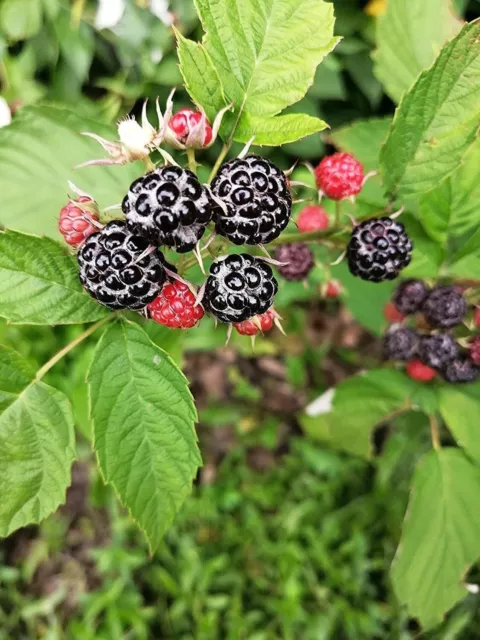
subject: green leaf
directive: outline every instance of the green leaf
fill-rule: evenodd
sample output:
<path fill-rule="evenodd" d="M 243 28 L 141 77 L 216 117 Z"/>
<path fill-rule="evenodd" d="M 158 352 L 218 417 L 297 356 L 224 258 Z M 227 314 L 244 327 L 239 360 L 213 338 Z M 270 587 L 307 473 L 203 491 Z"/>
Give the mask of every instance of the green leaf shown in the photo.
<path fill-rule="evenodd" d="M 21 40 L 25 40 L 32 37 L 40 30 L 42 21 L 42 5 L 40 0 L 3 0 L 0 12 L 0 28 L 9 38 L 16 41 Z"/>
<path fill-rule="evenodd" d="M 404 92 L 410 88 L 421 71 L 429 67 L 434 61 L 444 43 L 455 35 L 459 31 L 461 24 L 452 11 L 450 0 L 423 0 L 419 3 L 408 0 L 388 0 L 386 14 L 379 18 L 377 25 L 377 49 L 374 55 L 376 75 L 384 86 L 386 92 L 395 102 L 399 102 Z"/>
<path fill-rule="evenodd" d="M 463 447 L 468 455 L 477 462 L 480 462 L 480 436 L 478 416 L 480 415 L 480 388 L 478 384 L 475 385 L 468 385 L 462 388 L 451 386 L 442 386 L 439 390 L 439 407 L 442 417 L 455 438 L 459 446 Z"/>
<path fill-rule="evenodd" d="M 420 203 L 420 213 L 423 226 L 432 238 L 444 246 L 450 236 L 460 236 L 476 229 L 479 223 L 478 206 L 480 199 L 480 138 L 477 139 L 465 156 L 461 165 L 451 176 L 437 187 L 422 197 Z"/>
<path fill-rule="evenodd" d="M 475 139 L 479 128 L 480 104 L 480 84 L 478 80 L 480 69 L 480 19 L 466 25 L 457 37 L 444 47 L 432 68 L 422 73 L 413 87 L 403 98 L 397 110 L 391 130 L 381 154 L 381 170 L 384 182 L 389 192 L 397 193 L 403 197 L 416 195 L 431 190 L 456 169 Z"/>
<path fill-rule="evenodd" d="M 301 423 L 307 435 L 315 439 L 326 440 L 335 447 L 368 458 L 372 455 L 371 434 L 373 428 L 396 413 L 407 411 L 410 407 L 410 400 L 415 391 L 415 385 L 403 372 L 385 369 L 378 369 L 348 379 L 340 383 L 333 391 L 333 402 L 330 410 L 315 416 L 315 403 L 308 411 L 308 415 L 301 418 Z"/>
<path fill-rule="evenodd" d="M 93 423 L 94 445 L 105 481 L 114 486 L 122 502 L 147 535 L 152 551 L 158 547 L 163 535 L 191 490 L 191 485 L 201 461 L 194 425 L 196 413 L 187 380 L 164 351 L 152 343 L 142 329 L 136 324 L 121 322 L 110 327 L 100 340 L 88 376 L 90 392 L 90 412 Z"/>
<path fill-rule="evenodd" d="M 219 76 L 209 55 L 203 45 L 191 41 L 185 38 L 175 28 L 175 34 L 177 38 L 177 46 L 181 72 L 185 82 L 185 87 L 195 103 L 202 106 L 211 122 L 213 121 L 220 110 L 226 106 L 226 102 Z"/>
<path fill-rule="evenodd" d="M 33 369 L 15 352 L 1 345 L 0 352 L 0 480 L 4 494 L 0 506 L 0 536 L 7 536 L 14 530 L 32 523 L 37 523 L 55 510 L 64 502 L 66 489 L 70 482 L 70 470 L 75 454 L 73 417 L 69 401 L 62 393 L 39 381 L 35 381 Z"/>
<path fill-rule="evenodd" d="M 3 204 L 0 208 L 0 223 L 10 228 L 60 238 L 57 227 L 59 210 L 68 202 L 68 180 L 72 180 L 78 187 L 94 196 L 102 207 L 121 202 L 131 182 L 143 172 L 135 163 L 123 167 L 88 167 L 75 172 L 73 167 L 87 160 L 104 157 L 105 153 L 99 144 L 79 134 L 83 131 L 90 131 L 113 140 L 118 136 L 113 129 L 92 121 L 80 118 L 68 110 L 51 107 L 29 107 L 21 110 L 10 126 L 0 129 L 0 184 Z"/>
<path fill-rule="evenodd" d="M 480 229 L 478 229 L 453 256 L 449 269 L 449 275 L 459 278 L 473 279 L 477 279 L 480 268 Z"/>
<path fill-rule="evenodd" d="M 400 601 L 407 606 L 410 615 L 419 618 L 423 626 L 428 629 L 440 623 L 445 613 L 467 594 L 462 581 L 466 571 L 480 556 L 480 504 L 478 498 L 480 491 L 480 471 L 458 449 L 446 448 L 428 453 L 419 463 L 414 476 L 410 502 L 405 520 L 402 536 L 392 570 L 393 585 Z"/>
<path fill-rule="evenodd" d="M 226 119 L 225 132 L 244 112 L 252 116 L 264 118 L 273 117 L 302 98 L 313 83 L 316 67 L 338 42 L 338 38 L 333 37 L 334 20 L 333 6 L 320 0 L 244 0 L 240 3 L 235 0 L 196 0 L 196 6 L 206 33 L 203 44 L 218 74 L 228 103 L 233 102 L 235 110 L 235 118 Z M 191 71 L 184 71 L 184 75 L 189 76 Z"/>
<path fill-rule="evenodd" d="M 408 267 L 402 272 L 402 276 L 418 278 L 437 278 L 439 274 L 440 268 L 445 258 L 445 245 L 438 243 L 427 234 L 422 225 L 412 214 L 404 214 L 401 219 L 405 226 L 414 246 L 412 256 L 412 261 Z"/>
<path fill-rule="evenodd" d="M 325 129 L 328 125 L 320 119 L 303 114 L 292 114 L 284 115 L 268 118 L 257 117 L 245 113 L 242 117 L 236 130 L 235 140 L 246 143 L 254 137 L 254 145 L 277 146 L 294 142 L 302 138 L 319 132 Z"/>
<path fill-rule="evenodd" d="M 13 231 L 0 233 L 0 315 L 13 323 L 22 324 L 72 324 L 92 322 L 105 316 L 106 310 L 97 303 L 83 290 L 78 277 L 78 265 L 75 257 L 67 253 L 67 250 L 54 240 L 28 235 Z"/>

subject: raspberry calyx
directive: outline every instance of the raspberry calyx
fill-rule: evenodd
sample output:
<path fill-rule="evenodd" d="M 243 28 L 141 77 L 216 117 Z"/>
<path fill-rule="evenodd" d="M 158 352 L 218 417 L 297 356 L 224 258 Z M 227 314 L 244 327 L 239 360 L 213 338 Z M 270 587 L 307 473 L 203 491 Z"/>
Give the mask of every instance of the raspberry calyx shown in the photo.
<path fill-rule="evenodd" d="M 181 144 L 186 144 L 193 130 L 200 127 L 203 116 L 201 112 L 188 108 L 183 108 L 173 115 L 169 122 L 169 127 L 174 133 Z M 213 133 L 211 125 L 206 119 L 204 133 L 202 143 L 204 147 L 208 146 L 212 141 Z"/>

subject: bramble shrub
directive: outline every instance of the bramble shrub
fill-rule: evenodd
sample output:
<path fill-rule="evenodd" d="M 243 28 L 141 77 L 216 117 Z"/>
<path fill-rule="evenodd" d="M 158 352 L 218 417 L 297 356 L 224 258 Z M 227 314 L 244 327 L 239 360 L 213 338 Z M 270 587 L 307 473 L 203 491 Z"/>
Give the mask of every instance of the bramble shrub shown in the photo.
<path fill-rule="evenodd" d="M 479 169 L 480 165 L 480 21 L 461 24 L 444 1 L 420 3 L 392 0 L 378 26 L 375 72 L 397 107 L 394 117 L 360 121 L 327 135 L 335 149 L 313 167 L 279 167 L 266 147 L 277 147 L 327 129 L 323 120 L 288 109 L 304 97 L 322 60 L 337 46 L 333 5 L 321 0 L 195 0 L 205 35 L 200 43 L 176 33 L 180 70 L 193 107 L 175 111 L 173 91 L 166 104 L 144 105 L 140 123 L 130 117 L 119 122 L 117 141 L 107 127 L 57 107 L 24 108 L 0 139 L 3 178 L 2 221 L 7 228 L 0 236 L 0 314 L 10 323 L 32 325 L 89 325 L 36 372 L 26 358 L 7 346 L 0 349 L 0 476 L 4 493 L 0 506 L 0 533 L 3 537 L 30 523 L 38 523 L 63 503 L 76 453 L 72 407 L 65 393 L 43 382 L 44 376 L 65 356 L 94 334 L 98 339 L 87 375 L 92 442 L 101 472 L 155 551 L 188 495 L 202 461 L 195 430 L 197 414 L 187 380 L 175 360 L 151 340 L 154 323 L 172 330 L 198 331 L 203 322 L 224 324 L 226 341 L 234 333 L 254 339 L 275 327 L 283 331 L 275 299 L 285 280 L 302 282 L 315 273 L 323 297 L 343 296 L 357 319 L 369 326 L 389 299 L 384 316 L 392 323 L 384 337 L 384 359 L 376 368 L 345 380 L 308 406 L 298 418 L 307 436 L 363 458 L 371 458 L 373 428 L 395 416 L 414 411 L 428 415 L 432 447 L 416 464 L 409 507 L 390 576 L 398 599 L 425 628 L 434 627 L 468 591 L 464 573 L 480 556 L 480 437 L 477 433 L 480 408 L 478 314 L 480 295 Z M 201 165 L 201 154 L 220 140 L 224 142 L 210 172 Z M 61 192 L 64 203 L 55 220 L 64 243 L 52 238 L 50 223 Z M 431 25 L 435 34 L 422 45 L 421 25 Z M 295 227 L 291 206 L 305 202 Z M 399 56 L 406 49 L 412 57 L 407 70 Z M 27 210 L 19 231 L 16 219 Z"/>

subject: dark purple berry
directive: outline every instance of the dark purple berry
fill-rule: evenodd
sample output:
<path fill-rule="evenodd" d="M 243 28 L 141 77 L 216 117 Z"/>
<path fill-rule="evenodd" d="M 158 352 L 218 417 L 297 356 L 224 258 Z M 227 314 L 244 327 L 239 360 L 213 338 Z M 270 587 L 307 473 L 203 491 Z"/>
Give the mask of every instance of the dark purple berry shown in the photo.
<path fill-rule="evenodd" d="M 480 370 L 472 361 L 467 354 L 464 353 L 454 360 L 449 363 L 441 370 L 441 374 L 445 381 L 454 384 L 470 383 L 475 381 L 480 375 Z"/>
<path fill-rule="evenodd" d="M 384 337 L 383 348 L 384 356 L 386 360 L 401 361 L 407 361 L 412 359 L 417 355 L 419 342 L 419 337 L 416 332 L 409 328 L 398 325 L 392 325 Z"/>
<path fill-rule="evenodd" d="M 429 325 L 436 328 L 451 328 L 461 323 L 464 319 L 467 313 L 468 308 L 467 303 L 462 294 L 456 290 L 454 286 L 438 286 L 432 290 L 426 299 L 422 307 L 422 310 Z"/>
<path fill-rule="evenodd" d="M 372 282 L 378 282 L 395 279 L 403 268 L 409 264 L 411 260 L 413 244 L 401 223 L 392 220 L 388 217 L 372 219 L 362 222 L 354 229 L 347 247 L 347 258 L 350 271 L 353 275 Z"/>
<path fill-rule="evenodd" d="M 291 214 L 292 200 L 285 174 L 270 161 L 253 155 L 242 159 L 235 159 L 223 165 L 211 186 L 212 192 L 216 198 L 222 201 L 224 207 L 218 207 L 215 212 L 216 230 L 235 244 L 240 245 L 244 244 L 251 245 L 266 244 L 278 237 L 288 224 Z"/>
<path fill-rule="evenodd" d="M 419 351 L 419 357 L 424 364 L 436 369 L 441 369 L 457 358 L 460 353 L 460 348 L 456 341 L 449 334 L 439 334 L 435 335 L 430 335 L 422 336 L 420 340 Z"/>
<path fill-rule="evenodd" d="M 276 260 L 284 264 L 278 266 L 278 271 L 286 280 L 293 281 L 300 281 L 307 277 L 314 266 L 314 260 L 312 252 L 306 244 L 302 243 L 291 243 L 279 247 L 275 254 Z"/>
<path fill-rule="evenodd" d="M 404 315 L 410 315 L 419 311 L 423 303 L 427 297 L 430 291 L 430 289 L 427 284 L 420 280 L 410 279 L 401 283 L 393 294 L 392 301 L 397 309 Z"/>

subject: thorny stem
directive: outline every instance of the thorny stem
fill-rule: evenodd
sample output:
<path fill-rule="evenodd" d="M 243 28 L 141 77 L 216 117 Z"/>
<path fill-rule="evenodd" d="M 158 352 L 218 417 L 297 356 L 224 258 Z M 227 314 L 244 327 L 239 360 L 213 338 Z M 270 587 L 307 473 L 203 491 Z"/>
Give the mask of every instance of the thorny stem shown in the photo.
<path fill-rule="evenodd" d="M 114 317 L 113 314 L 109 314 L 108 316 L 92 325 L 76 338 L 57 353 L 39 369 L 36 375 L 36 381 L 41 380 L 61 359 L 98 329 L 110 321 Z"/>
<path fill-rule="evenodd" d="M 197 174 L 197 164 L 195 154 L 195 150 L 192 148 L 188 148 L 187 150 L 188 166 L 190 170 L 191 171 L 196 174 Z"/>
<path fill-rule="evenodd" d="M 429 417 L 431 437 L 433 447 L 436 451 L 440 450 L 441 446 L 440 442 L 439 427 L 437 417 L 431 414 Z"/>

